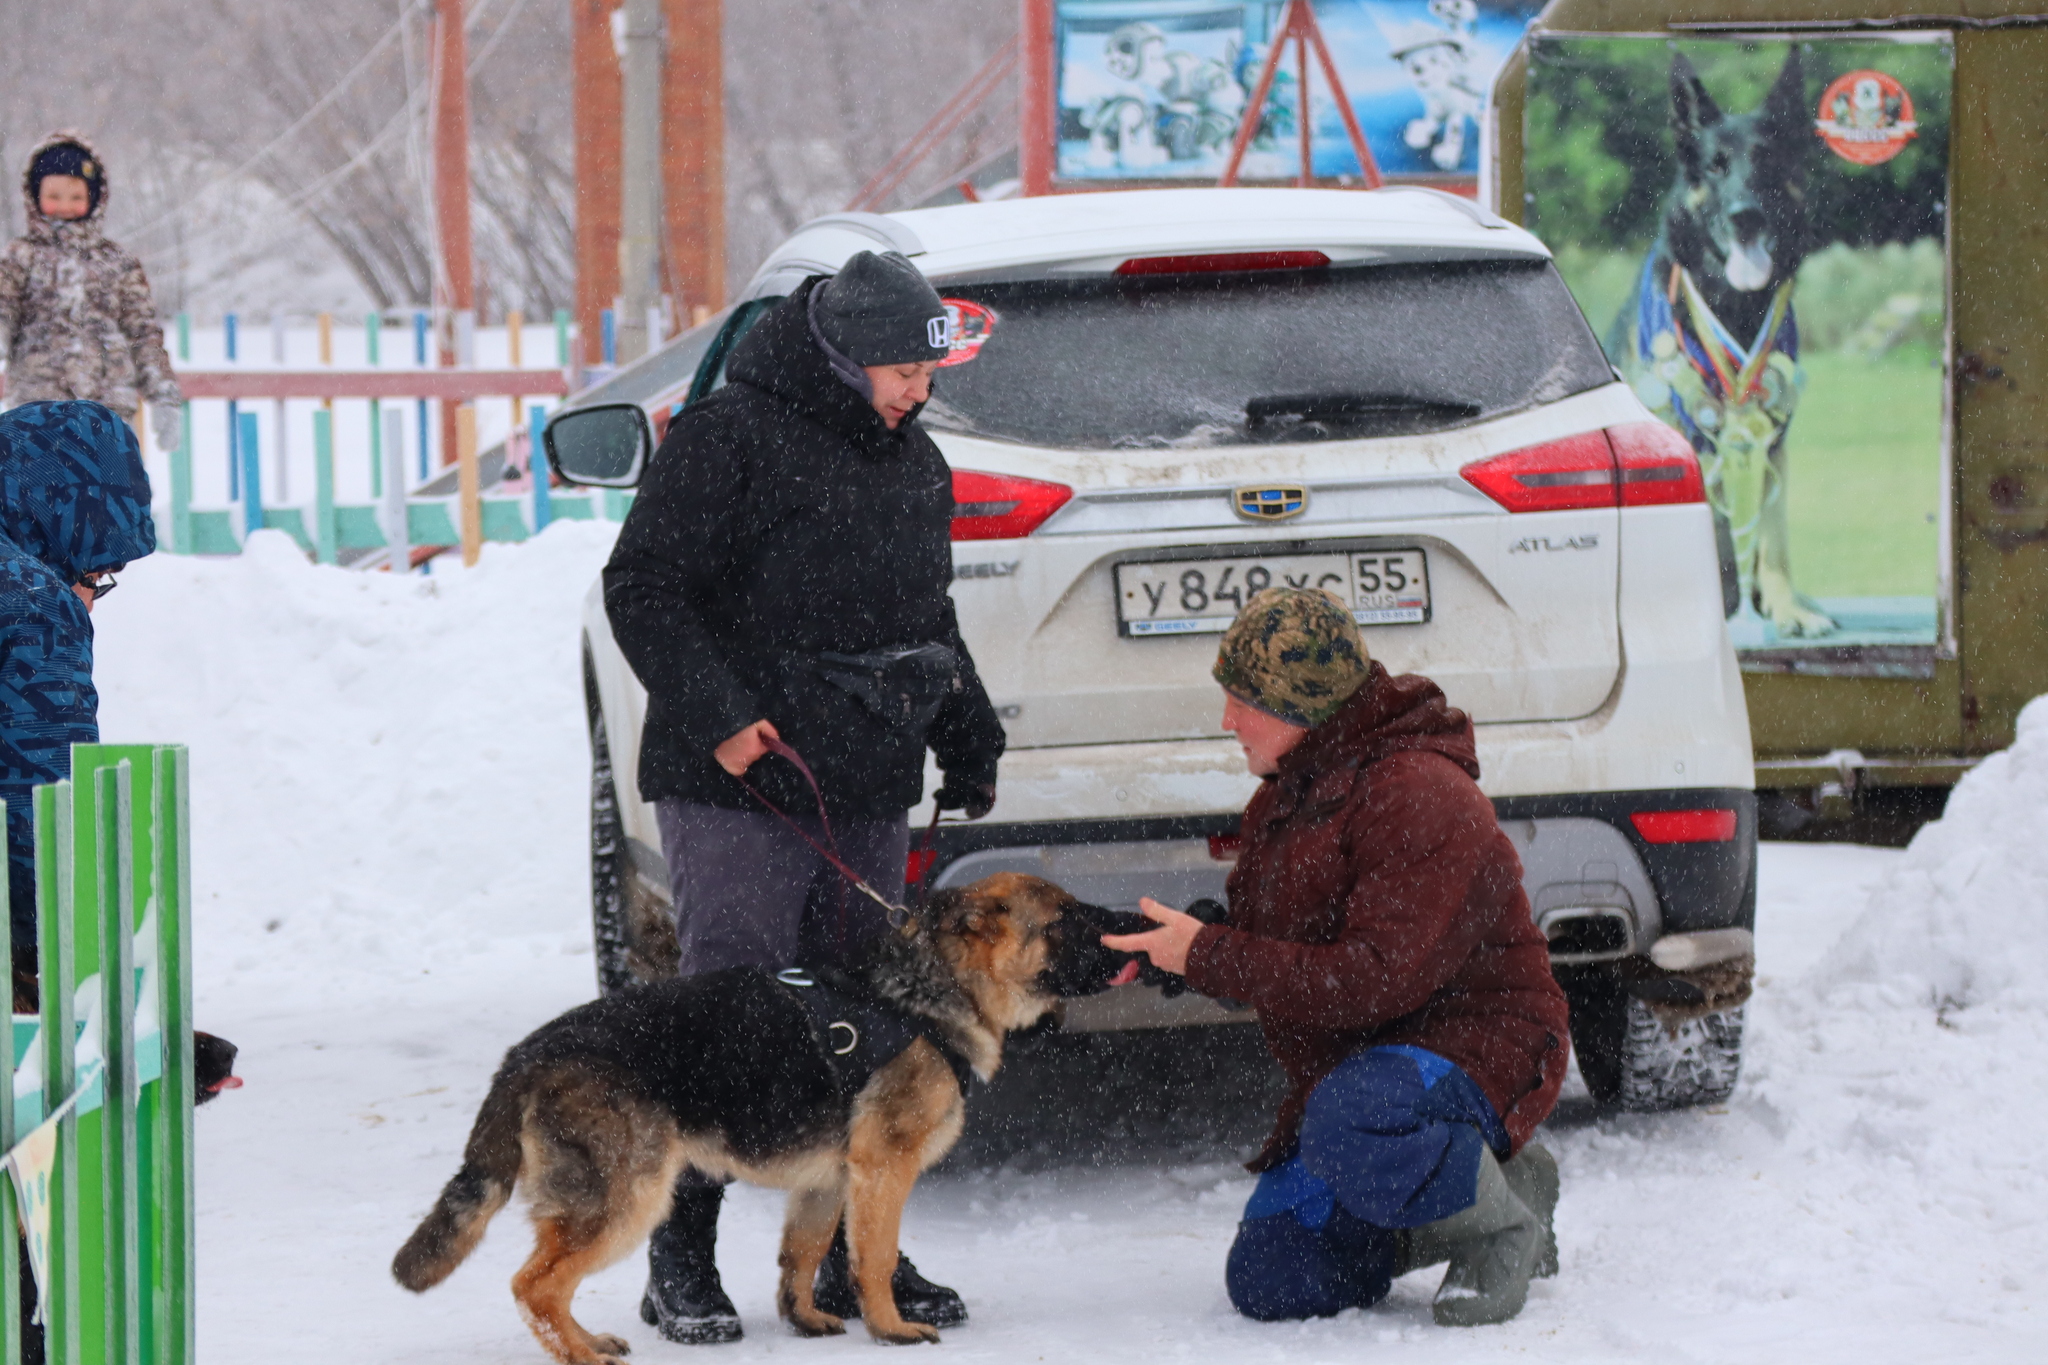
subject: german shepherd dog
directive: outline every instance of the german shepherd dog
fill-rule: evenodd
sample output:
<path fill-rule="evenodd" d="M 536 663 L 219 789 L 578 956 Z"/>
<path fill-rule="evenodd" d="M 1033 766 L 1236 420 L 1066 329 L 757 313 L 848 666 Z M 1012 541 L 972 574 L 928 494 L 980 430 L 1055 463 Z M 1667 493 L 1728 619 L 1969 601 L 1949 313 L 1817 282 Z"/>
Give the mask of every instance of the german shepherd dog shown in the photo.
<path fill-rule="evenodd" d="M 1793 281 L 1810 248 L 1805 179 L 1814 135 L 1799 52 L 1794 46 L 1760 107 L 1745 114 L 1728 113 L 1715 103 L 1685 55 L 1673 54 L 1670 70 L 1671 125 L 1679 168 L 1634 300 L 1617 320 L 1608 348 L 1648 406 L 1684 431 L 1700 456 L 1714 510 L 1732 545 L 1740 607 L 1753 608 L 1786 636 L 1822 636 L 1835 630 L 1835 621 L 1795 590 L 1790 569 L 1785 495 L 1785 434 L 1798 398 L 1797 329 L 1792 307 Z"/>
<path fill-rule="evenodd" d="M 1138 970 L 1129 957 L 1101 947 L 1100 933 L 1137 917 L 1083 905 L 1049 882 L 1018 874 L 1001 874 L 939 893 L 902 932 L 883 935 L 838 979 L 918 1026 L 908 1044 L 849 1094 L 835 1063 L 842 1022 L 822 1028 L 789 978 L 746 967 L 629 987 L 558 1017 L 509 1050 L 480 1109 L 459 1170 L 392 1263 L 397 1282 L 418 1293 L 439 1284 L 470 1254 L 517 1186 L 530 1198 L 537 1245 L 512 1282 L 521 1312 L 547 1352 L 565 1365 L 616 1365 L 629 1348 L 618 1336 L 589 1333 L 570 1313 L 580 1281 L 632 1251 L 667 1216 L 677 1175 L 685 1167 L 790 1191 L 780 1255 L 779 1312 L 800 1335 L 840 1334 L 844 1322 L 815 1308 L 812 1282 L 844 1213 L 853 1275 L 868 1332 L 886 1342 L 936 1341 L 936 1329 L 900 1317 L 891 1291 L 902 1209 L 919 1174 L 946 1154 L 963 1129 L 965 1083 L 955 1066 L 988 1080 L 1000 1065 L 1005 1034 L 1037 1022 L 1062 997 L 1097 993 Z"/>

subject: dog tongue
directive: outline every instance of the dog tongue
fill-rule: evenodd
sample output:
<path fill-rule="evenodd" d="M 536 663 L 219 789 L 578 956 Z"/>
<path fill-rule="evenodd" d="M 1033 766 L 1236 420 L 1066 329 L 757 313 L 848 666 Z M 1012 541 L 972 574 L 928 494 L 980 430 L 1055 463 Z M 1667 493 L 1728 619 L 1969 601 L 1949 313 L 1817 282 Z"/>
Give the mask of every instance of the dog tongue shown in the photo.
<path fill-rule="evenodd" d="M 1737 244 L 1729 254 L 1725 273 L 1730 284 L 1736 289 L 1748 292 L 1763 289 L 1769 282 L 1773 268 L 1770 254 L 1761 243 Z"/>
<path fill-rule="evenodd" d="M 1117 987 L 1129 984 L 1137 979 L 1140 973 L 1140 963 L 1134 958 L 1129 961 L 1123 967 L 1107 984 L 1111 987 Z"/>

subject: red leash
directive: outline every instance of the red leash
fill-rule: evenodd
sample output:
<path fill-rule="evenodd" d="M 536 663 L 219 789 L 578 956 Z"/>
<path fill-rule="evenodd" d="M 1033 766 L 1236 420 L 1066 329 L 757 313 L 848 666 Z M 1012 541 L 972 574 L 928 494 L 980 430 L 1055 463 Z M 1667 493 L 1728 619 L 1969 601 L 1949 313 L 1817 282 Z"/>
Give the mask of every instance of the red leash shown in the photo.
<path fill-rule="evenodd" d="M 902 932 L 912 920 L 913 910 L 890 901 L 872 886 L 839 855 L 820 785 L 808 764 L 792 747 L 777 739 L 762 737 L 768 751 L 789 761 L 796 767 L 813 791 L 826 843 L 821 843 L 790 816 L 767 798 L 741 774 L 735 779 L 763 806 L 792 829 L 855 889 L 883 907 L 889 926 Z M 932 850 L 940 815 L 935 803 L 934 815 L 919 853 L 920 862 Z M 840 935 L 843 948 L 845 936 L 845 906 L 842 898 Z M 921 875 L 919 881 L 921 906 L 925 877 Z"/>

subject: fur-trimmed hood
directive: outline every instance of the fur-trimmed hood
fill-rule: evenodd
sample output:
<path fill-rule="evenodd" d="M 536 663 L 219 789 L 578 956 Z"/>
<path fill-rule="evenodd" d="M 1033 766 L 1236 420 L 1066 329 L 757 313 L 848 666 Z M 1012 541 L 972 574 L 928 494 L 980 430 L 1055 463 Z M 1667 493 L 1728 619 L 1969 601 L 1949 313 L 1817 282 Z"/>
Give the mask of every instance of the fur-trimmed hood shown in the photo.
<path fill-rule="evenodd" d="M 56 130 L 45 136 L 29 152 L 22 176 L 21 185 L 29 237 L 71 242 L 101 235 L 111 191 L 111 178 L 106 172 L 105 163 L 92 142 L 85 135 L 69 130 Z M 67 143 L 78 146 L 101 165 L 101 183 L 96 202 L 84 217 L 74 220 L 53 220 L 43 214 L 33 188 L 32 171 L 36 161 L 47 149 Z"/>

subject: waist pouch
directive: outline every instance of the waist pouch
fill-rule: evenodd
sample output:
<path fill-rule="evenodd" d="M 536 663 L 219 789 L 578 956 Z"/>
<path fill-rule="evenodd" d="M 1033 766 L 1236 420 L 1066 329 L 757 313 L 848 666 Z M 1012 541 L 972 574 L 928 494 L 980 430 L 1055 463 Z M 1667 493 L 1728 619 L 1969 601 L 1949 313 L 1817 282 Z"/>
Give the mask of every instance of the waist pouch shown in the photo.
<path fill-rule="evenodd" d="M 896 646 L 860 654 L 818 653 L 814 666 L 819 676 L 850 695 L 879 722 L 890 730 L 921 737 L 956 686 L 960 662 L 955 651 L 941 643 Z"/>

